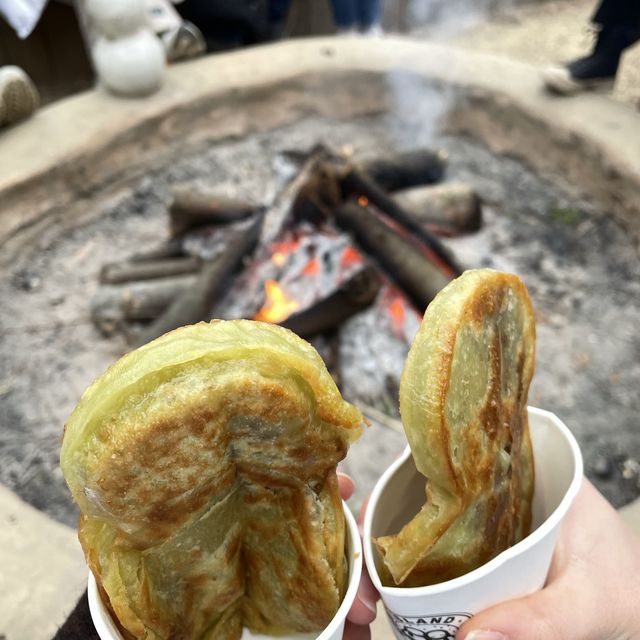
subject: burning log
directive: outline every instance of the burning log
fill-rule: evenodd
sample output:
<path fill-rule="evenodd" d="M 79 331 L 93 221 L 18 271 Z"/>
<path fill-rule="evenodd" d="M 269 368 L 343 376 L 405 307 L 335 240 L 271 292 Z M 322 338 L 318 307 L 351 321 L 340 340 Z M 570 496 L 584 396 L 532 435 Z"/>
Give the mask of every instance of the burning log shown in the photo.
<path fill-rule="evenodd" d="M 356 197 L 363 196 L 385 214 L 402 225 L 416 237 L 420 239 L 453 278 L 461 274 L 463 270 L 449 250 L 437 238 L 418 223 L 412 215 L 407 212 L 380 188 L 370 177 L 356 169 L 351 169 L 342 178 L 343 191 Z"/>
<path fill-rule="evenodd" d="M 327 221 L 329 213 L 342 203 L 343 197 L 339 179 L 336 170 L 328 163 L 318 163 L 315 170 L 306 183 L 301 186 L 294 200 L 292 207 L 292 222 L 297 223 L 303 221 L 307 221 L 318 226 Z"/>
<path fill-rule="evenodd" d="M 279 324 L 288 328 L 301 337 L 308 338 L 335 328 L 352 316 L 370 306 L 376 298 L 381 286 L 381 279 L 374 267 L 366 266 L 346 281 L 334 292 L 327 297 L 317 302 L 307 309 L 291 316 Z"/>
<path fill-rule="evenodd" d="M 431 300 L 451 279 L 432 263 L 412 244 L 403 238 L 393 229 L 380 220 L 378 216 L 367 207 L 360 206 L 357 202 L 349 201 L 336 210 L 335 217 L 338 225 L 352 232 L 362 247 L 376 257 L 391 279 L 395 281 L 408 295 L 419 310 L 424 310 Z"/>
<path fill-rule="evenodd" d="M 332 156 L 331 152 L 323 146 L 315 148 L 298 173 L 276 197 L 266 213 L 261 240 L 261 244 L 271 244 L 281 233 L 293 208 L 294 203 L 300 191 L 309 183 L 313 183 L 313 177 L 323 163 L 329 160 Z"/>
<path fill-rule="evenodd" d="M 196 281 L 196 276 L 187 275 L 131 284 L 123 287 L 105 287 L 99 290 L 91 301 L 91 318 L 99 330 L 105 335 L 112 335 L 118 330 L 123 328 L 126 321 L 152 321 L 162 314 L 177 297 L 186 289 L 194 285 Z"/>
<path fill-rule="evenodd" d="M 99 279 L 102 284 L 118 284 L 127 282 L 147 280 L 174 276 L 198 272 L 202 263 L 199 258 L 189 256 L 158 260 L 138 261 L 134 262 L 128 261 L 104 265 L 101 270 Z"/>
<path fill-rule="evenodd" d="M 426 149 L 420 149 L 386 156 L 358 164 L 360 169 L 385 190 L 392 191 L 422 185 L 435 183 L 441 180 L 444 175 L 447 164 L 447 153 L 441 150 L 436 152 Z"/>
<path fill-rule="evenodd" d="M 393 199 L 398 206 L 409 214 L 420 224 L 430 225 L 445 232 L 455 234 L 480 230 L 482 219 L 481 200 L 475 191 L 468 185 L 456 183 L 446 183 L 440 185 L 416 187 L 398 192 L 393 195 Z"/>
<path fill-rule="evenodd" d="M 215 302 L 215 298 L 222 292 L 230 276 L 236 269 L 246 255 L 253 251 L 259 237 L 264 217 L 260 215 L 251 225 L 235 234 L 228 242 L 223 253 L 214 260 L 204 266 L 194 285 L 185 289 L 159 318 L 148 327 L 132 338 L 136 345 L 142 345 L 169 331 L 184 325 L 208 319 L 210 310 Z"/>
<path fill-rule="evenodd" d="M 248 217 L 256 212 L 258 208 L 255 204 L 241 200 L 226 197 L 210 192 L 203 191 L 187 186 L 181 186 L 173 189 L 171 202 L 169 208 L 170 230 L 171 235 L 175 237 L 183 234 L 187 231 L 202 226 L 212 224 L 224 224 L 241 220 Z"/>

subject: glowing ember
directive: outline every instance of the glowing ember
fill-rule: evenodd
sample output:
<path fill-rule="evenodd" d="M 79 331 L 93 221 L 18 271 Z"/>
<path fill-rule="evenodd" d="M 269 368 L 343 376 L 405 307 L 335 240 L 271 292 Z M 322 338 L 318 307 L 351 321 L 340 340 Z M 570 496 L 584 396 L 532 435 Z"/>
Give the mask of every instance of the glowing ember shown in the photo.
<path fill-rule="evenodd" d="M 341 257 L 340 264 L 341 268 L 344 269 L 354 265 L 362 264 L 363 260 L 361 254 L 352 247 L 348 245 L 345 249 Z"/>
<path fill-rule="evenodd" d="M 276 242 L 271 246 L 272 253 L 271 260 L 276 266 L 281 267 L 285 264 L 289 255 L 298 249 L 300 242 L 297 238 L 296 240 Z"/>
<path fill-rule="evenodd" d="M 273 323 L 281 322 L 287 318 L 300 307 L 300 304 L 288 296 L 278 284 L 273 280 L 265 280 L 265 290 L 266 298 L 264 304 L 254 317 L 254 319 Z"/>
<path fill-rule="evenodd" d="M 369 202 L 368 198 L 366 196 L 362 195 L 358 198 L 358 204 L 363 207 L 367 206 Z"/>
<path fill-rule="evenodd" d="M 281 267 L 286 263 L 287 257 L 284 253 L 280 252 L 275 252 L 272 256 L 272 262 L 276 265 L 280 267 Z"/>
<path fill-rule="evenodd" d="M 294 239 L 296 240 L 275 242 L 271 246 L 272 251 L 275 253 L 281 253 L 287 255 L 291 253 L 297 249 L 300 245 L 300 239 Z"/>
<path fill-rule="evenodd" d="M 318 258 L 313 258 L 306 264 L 303 271 L 303 275 L 308 276 L 312 276 L 317 275 L 320 271 L 320 264 Z"/>
<path fill-rule="evenodd" d="M 398 333 L 403 332 L 406 316 L 406 308 L 405 303 L 402 297 L 396 296 L 389 305 L 388 308 L 392 321 L 394 330 Z"/>

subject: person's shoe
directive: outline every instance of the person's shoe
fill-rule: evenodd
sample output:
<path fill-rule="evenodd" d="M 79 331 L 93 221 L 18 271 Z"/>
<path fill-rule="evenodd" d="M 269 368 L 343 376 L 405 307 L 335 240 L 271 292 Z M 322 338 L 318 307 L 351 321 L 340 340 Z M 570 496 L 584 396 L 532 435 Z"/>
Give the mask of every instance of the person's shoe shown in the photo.
<path fill-rule="evenodd" d="M 378 38 L 383 36 L 384 34 L 382 27 L 379 23 L 375 23 L 362 29 L 361 33 L 367 37 Z"/>
<path fill-rule="evenodd" d="M 185 20 L 177 29 L 168 32 L 162 35 L 162 41 L 165 49 L 167 60 L 171 62 L 193 58 L 205 53 L 207 48 L 205 40 L 200 30 L 195 25 Z"/>
<path fill-rule="evenodd" d="M 5 66 L 0 68 L 0 127 L 12 124 L 29 116 L 38 108 L 40 101 L 39 94 L 35 86 L 27 74 L 17 66 Z"/>
<path fill-rule="evenodd" d="M 541 73 L 544 84 L 547 89 L 554 93 L 562 95 L 573 95 L 584 91 L 601 90 L 612 90 L 615 80 L 615 73 L 607 76 L 593 75 L 589 73 L 581 75 L 575 73 L 573 66 L 579 63 L 587 63 L 590 58 L 584 58 L 566 66 L 551 66 L 543 69 Z"/>
<path fill-rule="evenodd" d="M 622 52 L 637 40 L 639 35 L 635 29 L 629 29 L 625 27 L 603 28 L 599 33 L 593 53 L 570 63 L 565 66 L 553 66 L 542 70 L 542 78 L 546 87 L 553 92 L 564 95 L 571 95 L 582 91 L 613 88 Z"/>

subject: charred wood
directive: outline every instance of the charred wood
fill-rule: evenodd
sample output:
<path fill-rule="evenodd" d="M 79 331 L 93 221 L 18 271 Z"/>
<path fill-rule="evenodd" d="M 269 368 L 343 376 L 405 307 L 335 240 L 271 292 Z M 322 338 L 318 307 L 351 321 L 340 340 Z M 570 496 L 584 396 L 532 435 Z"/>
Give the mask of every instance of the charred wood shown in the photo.
<path fill-rule="evenodd" d="M 342 203 L 343 195 L 338 174 L 329 163 L 318 163 L 307 182 L 301 186 L 295 197 L 292 208 L 292 222 L 297 223 L 305 221 L 319 226 L 327 221 L 328 214 Z"/>
<path fill-rule="evenodd" d="M 361 206 L 357 202 L 349 201 L 335 211 L 335 218 L 338 225 L 352 233 L 364 250 L 377 259 L 390 278 L 404 290 L 418 309 L 423 311 L 435 296 L 451 279 L 430 261 L 412 244 L 383 222 L 370 208 Z"/>
<path fill-rule="evenodd" d="M 246 218 L 256 212 L 259 208 L 256 204 L 203 191 L 185 185 L 174 188 L 169 209 L 169 218 L 170 232 L 172 236 L 179 236 L 190 230 L 204 225 L 225 224 Z"/>
<path fill-rule="evenodd" d="M 126 323 L 132 321 L 148 321 L 153 320 L 160 316 L 183 291 L 195 284 L 196 280 L 195 274 L 128 284 L 124 286 L 103 287 L 96 293 L 91 302 L 91 318 L 98 329 L 105 335 L 112 335 L 117 331 L 123 329 Z"/>
<path fill-rule="evenodd" d="M 417 238 L 432 252 L 434 256 L 449 273 L 453 278 L 461 274 L 463 270 L 451 252 L 441 243 L 439 239 L 427 230 L 410 214 L 398 204 L 377 184 L 367 175 L 356 169 L 350 169 L 342 178 L 343 192 L 356 197 L 364 196 L 383 213 L 399 223 Z"/>
<path fill-rule="evenodd" d="M 301 189 L 311 181 L 319 167 L 333 157 L 331 153 L 327 148 L 321 146 L 314 149 L 297 174 L 276 196 L 266 212 L 261 238 L 261 244 L 268 244 L 281 234 L 286 225 L 295 222 L 291 216 L 294 203 Z"/>
<path fill-rule="evenodd" d="M 142 345 L 178 327 L 208 319 L 211 308 L 214 306 L 216 298 L 224 291 L 232 274 L 255 247 L 261 231 L 263 218 L 261 214 L 250 226 L 237 232 L 228 242 L 223 253 L 210 263 L 205 264 L 194 285 L 186 289 L 182 293 L 154 323 L 131 338 L 136 345 Z"/>
<path fill-rule="evenodd" d="M 128 261 L 104 265 L 100 273 L 99 281 L 104 284 L 118 284 L 128 282 L 170 277 L 185 274 L 194 273 L 200 270 L 202 262 L 198 257 L 177 257 L 175 258 L 132 262 Z"/>
<path fill-rule="evenodd" d="M 457 234 L 479 230 L 482 223 L 482 213 L 481 200 L 475 191 L 468 185 L 456 183 L 445 183 L 440 185 L 416 187 L 397 192 L 393 195 L 393 199 L 398 206 L 412 216 L 417 223 L 431 226 L 436 229 L 440 229 L 447 233 Z"/>
<path fill-rule="evenodd" d="M 367 266 L 340 285 L 338 289 L 328 296 L 301 312 L 295 314 L 279 324 L 290 329 L 300 337 L 308 338 L 334 329 L 353 315 L 365 309 L 373 303 L 380 289 L 381 283 L 380 277 L 374 267 Z"/>
<path fill-rule="evenodd" d="M 133 254 L 128 258 L 128 262 L 144 262 L 179 257 L 184 255 L 183 242 L 182 238 L 170 238 L 156 247 Z"/>
<path fill-rule="evenodd" d="M 443 178 L 447 165 L 447 154 L 443 151 L 434 151 L 426 149 L 421 149 L 382 157 L 360 163 L 359 168 L 368 175 L 385 190 L 392 191 L 422 185 L 436 183 Z"/>

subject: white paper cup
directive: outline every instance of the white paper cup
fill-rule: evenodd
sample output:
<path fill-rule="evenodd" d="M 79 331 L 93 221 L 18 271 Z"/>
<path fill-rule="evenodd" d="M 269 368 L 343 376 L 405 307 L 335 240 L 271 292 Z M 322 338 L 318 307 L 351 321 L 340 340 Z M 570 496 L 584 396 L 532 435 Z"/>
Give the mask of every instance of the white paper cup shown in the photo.
<path fill-rule="evenodd" d="M 548 572 L 560 525 L 581 486 L 583 474 L 583 461 L 577 442 L 566 426 L 552 413 L 529 407 L 528 411 L 532 445 L 535 458 L 535 477 L 532 534 L 477 569 L 457 578 L 430 586 L 407 588 L 382 586 L 377 570 L 378 555 L 371 538 L 397 532 L 421 507 L 425 499 L 425 479 L 416 469 L 408 446 L 401 458 L 388 468 L 376 485 L 370 499 L 364 523 L 364 544 L 365 562 L 373 583 L 380 593 L 396 637 L 400 640 L 453 640 L 459 627 L 476 613 L 495 604 L 532 593 L 543 586 Z"/>
<path fill-rule="evenodd" d="M 279 636 L 277 640 L 341 640 L 343 633 L 346 617 L 356 597 L 362 571 L 363 562 L 361 541 L 356 522 L 347 505 L 343 501 L 343 506 L 347 527 L 347 556 L 349 563 L 349 580 L 348 587 L 343 600 L 334 617 L 325 629 L 318 634 L 312 633 L 302 633 L 285 636 Z M 94 576 L 90 571 L 88 581 L 88 599 L 91 616 L 98 634 L 101 640 L 124 640 L 101 598 Z M 273 640 L 272 636 L 253 634 L 245 629 L 242 636 L 242 640 Z"/>

